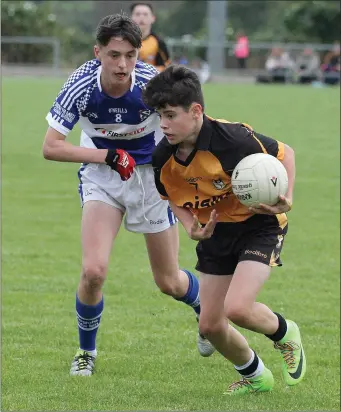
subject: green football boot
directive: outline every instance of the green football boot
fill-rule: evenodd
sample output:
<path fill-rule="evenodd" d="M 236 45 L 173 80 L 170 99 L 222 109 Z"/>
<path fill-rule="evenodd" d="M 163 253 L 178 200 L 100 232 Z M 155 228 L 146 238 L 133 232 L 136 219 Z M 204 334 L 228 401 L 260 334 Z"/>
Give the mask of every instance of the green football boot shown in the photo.
<path fill-rule="evenodd" d="M 301 382 L 306 372 L 306 359 L 303 348 L 299 329 L 296 323 L 290 320 L 287 320 L 287 332 L 283 339 L 274 343 L 274 348 L 280 350 L 282 357 L 282 371 L 284 379 L 287 385 L 292 386 Z"/>
<path fill-rule="evenodd" d="M 272 374 L 270 370 L 264 367 L 262 374 L 254 378 L 248 378 L 250 379 L 243 378 L 239 381 L 232 383 L 224 394 L 229 395 L 242 395 L 261 392 L 268 392 L 272 390 L 274 385 L 274 379 Z"/>

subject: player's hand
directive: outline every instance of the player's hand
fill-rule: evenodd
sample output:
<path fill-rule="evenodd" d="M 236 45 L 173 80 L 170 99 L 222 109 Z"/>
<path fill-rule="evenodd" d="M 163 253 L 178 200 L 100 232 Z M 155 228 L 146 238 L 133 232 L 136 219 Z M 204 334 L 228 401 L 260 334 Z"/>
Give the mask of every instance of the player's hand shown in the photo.
<path fill-rule="evenodd" d="M 124 150 L 118 149 L 115 150 L 109 149 L 107 155 L 105 159 L 106 164 L 119 173 L 121 177 L 121 180 L 125 181 L 130 178 L 134 170 L 136 164 L 134 159 L 126 152 Z"/>
<path fill-rule="evenodd" d="M 206 225 L 202 228 L 196 215 L 193 215 L 193 222 L 189 232 L 189 235 L 192 240 L 200 241 L 201 240 L 209 239 L 212 235 L 217 222 L 217 218 L 218 216 L 216 210 L 213 210 L 211 213 L 210 218 Z"/>
<path fill-rule="evenodd" d="M 282 196 L 279 196 L 279 200 L 275 205 L 271 206 L 263 204 L 260 203 L 259 205 L 250 207 L 249 210 L 254 213 L 259 214 L 271 214 L 269 215 L 284 213 L 290 211 L 292 207 L 292 203 L 290 199 L 285 197 L 285 196 L 280 195 Z"/>

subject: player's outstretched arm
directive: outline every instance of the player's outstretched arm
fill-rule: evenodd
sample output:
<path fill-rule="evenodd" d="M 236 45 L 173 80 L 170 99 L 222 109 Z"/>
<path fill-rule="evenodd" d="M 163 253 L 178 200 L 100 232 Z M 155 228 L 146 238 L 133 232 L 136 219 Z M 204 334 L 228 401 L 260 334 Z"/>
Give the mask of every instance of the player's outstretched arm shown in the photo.
<path fill-rule="evenodd" d="M 293 200 L 293 195 L 295 180 L 296 171 L 295 162 L 295 154 L 293 149 L 289 146 L 285 144 L 284 147 L 284 157 L 282 161 L 283 164 L 287 172 L 288 176 L 288 189 L 285 198 L 289 201 L 290 205 L 292 204 Z"/>
<path fill-rule="evenodd" d="M 209 239 L 212 235 L 214 231 L 217 222 L 217 218 L 218 216 L 216 210 L 213 210 L 210 215 L 210 219 L 209 220 L 204 227 L 201 226 L 197 216 L 193 214 L 193 220 L 192 227 L 191 227 L 189 235 L 190 235 L 191 239 L 200 241 L 201 240 Z"/>
<path fill-rule="evenodd" d="M 198 240 L 196 241 L 207 239 L 211 237 L 215 228 L 218 216 L 215 210 L 212 211 L 210 218 L 208 222 L 205 227 L 201 227 L 201 226 L 196 215 L 194 215 L 187 209 L 179 207 L 170 201 L 170 205 L 173 212 L 179 220 L 192 240 Z"/>
<path fill-rule="evenodd" d="M 192 213 L 188 209 L 181 207 L 178 206 L 171 201 L 169 201 L 170 206 L 172 210 L 175 215 L 179 220 L 188 234 L 189 234 L 193 221 L 193 217 Z"/>
<path fill-rule="evenodd" d="M 105 163 L 105 159 L 109 150 L 103 149 L 95 149 L 76 146 L 71 143 L 66 141 L 66 136 L 49 126 L 46 133 L 43 145 L 43 155 L 45 159 L 50 160 L 64 162 L 87 163 Z"/>
<path fill-rule="evenodd" d="M 119 149 L 113 150 L 87 148 L 76 146 L 66 141 L 66 136 L 51 127 L 49 127 L 45 136 L 43 147 L 43 154 L 45 159 L 63 162 L 88 163 L 102 163 L 107 165 L 119 173 L 123 181 L 128 180 L 131 176 L 134 170 L 135 165 L 135 161 L 129 154 L 124 151 Z"/>

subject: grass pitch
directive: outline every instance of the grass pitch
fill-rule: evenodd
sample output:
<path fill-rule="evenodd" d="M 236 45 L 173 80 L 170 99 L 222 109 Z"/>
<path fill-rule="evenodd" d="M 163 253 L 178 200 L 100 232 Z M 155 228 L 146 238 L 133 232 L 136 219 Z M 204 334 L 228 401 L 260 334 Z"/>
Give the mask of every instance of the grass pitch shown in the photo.
<path fill-rule="evenodd" d="M 159 293 L 152 280 L 143 238 L 122 230 L 114 246 L 111 265 L 105 287 L 105 309 L 98 336 L 99 357 L 96 374 L 89 379 L 69 378 L 69 366 L 78 344 L 74 302 L 80 269 L 80 223 L 81 211 L 77 191 L 77 164 L 45 162 L 40 149 L 47 125 L 44 119 L 62 83 L 61 79 L 30 79 L 4 78 L 3 83 L 2 108 L 3 134 L 2 159 L 2 411 L 33 411 L 186 410 L 281 411 L 286 410 L 340 410 L 339 309 L 340 299 L 339 246 L 339 192 L 340 112 L 339 89 L 315 89 L 308 86 L 205 85 L 206 113 L 214 117 L 250 123 L 257 131 L 288 143 L 296 150 L 297 174 L 294 207 L 289 216 L 289 230 L 282 255 L 284 266 L 273 270 L 272 276 L 260 296 L 260 300 L 297 322 L 301 328 L 308 364 L 306 379 L 298 387 L 286 388 L 281 377 L 279 356 L 265 337 L 249 332 L 244 333 L 274 374 L 276 384 L 273 393 L 232 399 L 222 395 L 228 384 L 238 378 L 233 369 L 218 353 L 207 359 L 201 358 L 196 350 L 196 320 L 189 308 Z M 181 266 L 191 268 L 195 265 L 195 244 L 181 231 Z M 71 142 L 79 143 L 79 128 L 70 135 Z"/>

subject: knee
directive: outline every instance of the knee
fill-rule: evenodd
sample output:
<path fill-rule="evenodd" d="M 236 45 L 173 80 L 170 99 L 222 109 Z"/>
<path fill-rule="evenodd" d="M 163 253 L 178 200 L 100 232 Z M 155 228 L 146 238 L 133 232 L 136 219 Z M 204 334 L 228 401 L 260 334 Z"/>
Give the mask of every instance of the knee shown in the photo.
<path fill-rule="evenodd" d="M 208 338 L 212 336 L 214 336 L 220 333 L 224 327 L 224 321 L 226 324 L 226 320 L 223 318 L 216 318 L 214 319 L 209 317 L 201 316 L 203 315 L 201 312 L 199 320 L 199 330 L 200 334 Z"/>
<path fill-rule="evenodd" d="M 171 296 L 177 296 L 177 282 L 167 277 L 165 278 L 156 280 L 156 283 L 160 291 L 165 294 Z"/>
<path fill-rule="evenodd" d="M 237 325 L 241 327 L 247 326 L 249 322 L 251 312 L 248 307 L 244 307 L 240 305 L 233 305 L 231 306 L 226 308 L 225 311 L 226 317 L 232 322 Z"/>
<path fill-rule="evenodd" d="M 175 297 L 179 295 L 179 292 L 181 296 L 181 294 L 179 276 L 176 272 L 172 273 L 162 272 L 157 272 L 159 273 L 154 273 L 154 276 L 155 282 L 161 292 L 167 295 Z"/>
<path fill-rule="evenodd" d="M 84 283 L 86 288 L 90 290 L 96 290 L 101 289 L 105 279 L 107 270 L 107 265 L 99 263 L 92 263 L 83 265 L 81 279 Z"/>

